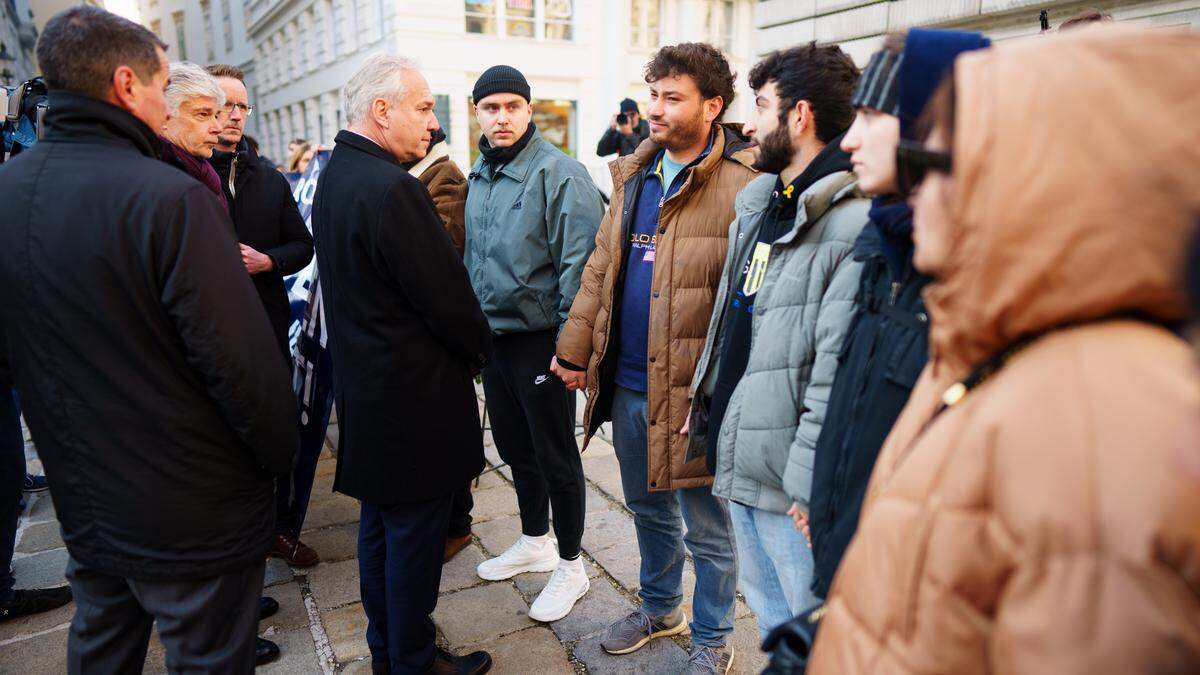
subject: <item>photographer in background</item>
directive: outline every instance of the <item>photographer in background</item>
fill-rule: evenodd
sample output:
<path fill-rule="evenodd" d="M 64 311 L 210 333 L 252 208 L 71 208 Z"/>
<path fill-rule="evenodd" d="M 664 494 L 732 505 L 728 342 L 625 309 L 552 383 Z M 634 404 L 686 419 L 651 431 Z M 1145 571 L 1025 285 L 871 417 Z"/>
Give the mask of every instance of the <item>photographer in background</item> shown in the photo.
<path fill-rule="evenodd" d="M 597 154 L 602 157 L 615 153 L 620 157 L 632 154 L 639 144 L 649 136 L 649 125 L 645 120 L 641 119 L 637 103 L 631 99 L 627 98 L 620 102 L 620 112 L 614 116 L 610 123 L 610 127 L 602 136 L 597 145 Z"/>

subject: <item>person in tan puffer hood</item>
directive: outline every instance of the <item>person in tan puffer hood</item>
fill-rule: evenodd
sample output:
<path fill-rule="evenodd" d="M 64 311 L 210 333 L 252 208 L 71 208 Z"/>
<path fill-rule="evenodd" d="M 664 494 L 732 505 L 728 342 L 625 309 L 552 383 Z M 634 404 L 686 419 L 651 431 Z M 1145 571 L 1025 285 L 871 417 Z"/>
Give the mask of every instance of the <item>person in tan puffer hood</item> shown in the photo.
<path fill-rule="evenodd" d="M 927 146 L 953 162 L 949 173 L 931 169 L 916 198 L 916 265 L 937 278 L 924 292 L 931 319 L 931 359 L 878 459 L 860 522 L 824 610 L 808 673 L 865 673 L 1200 673 L 1200 483 L 1179 469 L 1178 444 L 1186 424 L 1200 414 L 1200 383 L 1190 348 L 1170 330 L 1187 313 L 1181 273 L 1191 221 L 1200 206 L 1200 34 L 1103 26 L 962 55 L 956 65 L 953 85 L 931 104 L 937 124 Z"/>

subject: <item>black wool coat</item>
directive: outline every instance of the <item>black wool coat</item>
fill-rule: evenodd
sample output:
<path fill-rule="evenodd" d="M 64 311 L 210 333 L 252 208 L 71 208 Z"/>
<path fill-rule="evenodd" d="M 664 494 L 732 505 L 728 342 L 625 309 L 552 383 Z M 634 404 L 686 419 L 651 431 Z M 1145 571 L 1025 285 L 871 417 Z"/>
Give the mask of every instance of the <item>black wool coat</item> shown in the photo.
<path fill-rule="evenodd" d="M 455 491 L 483 469 L 483 446 L 473 376 L 492 355 L 490 331 L 460 259 L 424 186 L 376 143 L 357 134 L 342 130 L 316 190 L 312 220 L 319 274 L 333 364 L 335 398 L 339 417 L 339 454 L 334 489 L 368 503 L 384 505 L 432 499 Z"/>
<path fill-rule="evenodd" d="M 274 523 L 273 476 L 287 474 L 298 445 L 297 410 L 285 364 L 261 355 L 274 349 L 275 338 L 241 260 L 228 216 L 211 189 L 161 161 L 158 138 L 144 123 L 113 105 L 78 94 L 51 92 L 45 138 L 0 167 L 0 202 L 6 210 L 0 224 L 0 370 L 10 370 L 47 476 L 68 552 L 82 563 L 111 575 L 150 580 L 212 577 L 261 563 L 270 545 Z"/>
<path fill-rule="evenodd" d="M 291 318 L 287 294 L 283 278 L 298 272 L 308 265 L 313 256 L 313 239 L 301 215 L 286 178 L 266 162 L 243 140 L 235 152 L 215 152 L 210 161 L 220 178 L 239 241 L 270 257 L 274 262 L 274 270 L 255 274 L 251 278 L 271 323 L 281 350 L 286 355 Z"/>

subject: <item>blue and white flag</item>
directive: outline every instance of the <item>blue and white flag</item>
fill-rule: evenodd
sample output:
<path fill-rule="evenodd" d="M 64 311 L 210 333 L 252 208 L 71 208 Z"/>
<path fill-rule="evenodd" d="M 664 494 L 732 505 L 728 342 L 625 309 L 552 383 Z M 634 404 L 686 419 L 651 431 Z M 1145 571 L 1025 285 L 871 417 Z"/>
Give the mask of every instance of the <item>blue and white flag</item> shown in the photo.
<path fill-rule="evenodd" d="M 300 409 L 301 456 L 319 452 L 323 445 L 333 402 L 331 357 L 327 347 L 328 335 L 325 322 L 315 254 L 312 262 L 298 273 L 285 278 L 292 318 L 289 334 L 294 366 L 294 388 Z M 326 150 L 317 153 L 296 185 L 293 193 L 306 226 L 312 231 L 311 214 L 316 188 L 322 168 L 328 161 L 331 152 Z"/>

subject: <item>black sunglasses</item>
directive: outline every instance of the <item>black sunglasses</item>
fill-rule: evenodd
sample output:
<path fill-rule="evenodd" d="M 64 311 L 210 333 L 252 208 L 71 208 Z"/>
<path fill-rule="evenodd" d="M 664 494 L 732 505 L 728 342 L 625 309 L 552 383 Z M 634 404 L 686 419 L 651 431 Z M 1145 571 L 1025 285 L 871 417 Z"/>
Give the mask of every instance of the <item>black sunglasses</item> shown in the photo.
<path fill-rule="evenodd" d="M 901 195 L 910 196 L 922 181 L 929 170 L 934 170 L 949 173 L 952 167 L 951 155 L 947 152 L 931 150 L 918 141 L 901 139 L 896 149 L 897 186 Z"/>

